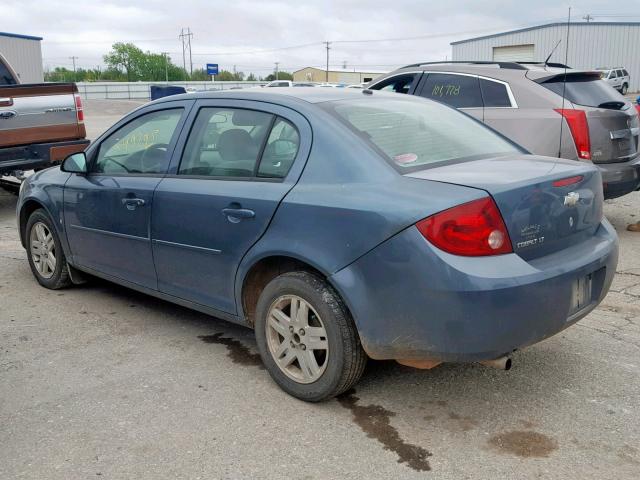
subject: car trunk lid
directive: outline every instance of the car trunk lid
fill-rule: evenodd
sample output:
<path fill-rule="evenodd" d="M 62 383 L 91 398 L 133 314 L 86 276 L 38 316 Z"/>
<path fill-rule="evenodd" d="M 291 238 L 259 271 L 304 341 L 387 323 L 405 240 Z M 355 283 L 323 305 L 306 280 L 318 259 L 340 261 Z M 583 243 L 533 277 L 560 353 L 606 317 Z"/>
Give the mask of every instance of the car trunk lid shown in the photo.
<path fill-rule="evenodd" d="M 495 201 L 504 219 L 515 253 L 527 260 L 550 254 L 593 236 L 601 221 L 603 200 L 601 175 L 593 167 L 579 162 L 524 155 L 510 156 L 483 159 L 435 167 L 406 174 L 410 177 L 442 182 L 481 189 L 489 193 Z"/>

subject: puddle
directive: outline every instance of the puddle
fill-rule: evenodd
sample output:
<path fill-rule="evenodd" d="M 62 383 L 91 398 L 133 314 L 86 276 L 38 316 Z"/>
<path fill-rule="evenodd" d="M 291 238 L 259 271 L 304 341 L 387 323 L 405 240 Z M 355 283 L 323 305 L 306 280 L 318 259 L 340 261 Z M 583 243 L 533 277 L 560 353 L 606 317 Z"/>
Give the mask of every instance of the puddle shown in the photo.
<path fill-rule="evenodd" d="M 251 366 L 259 366 L 262 370 L 264 368 L 259 354 L 250 352 L 250 349 L 237 340 L 229 337 L 225 337 L 223 333 L 217 333 L 212 335 L 208 335 L 198 336 L 203 342 L 211 344 L 218 344 L 225 345 L 228 351 L 227 355 L 234 363 Z"/>
<path fill-rule="evenodd" d="M 391 451 L 398 455 L 398 463 L 405 463 L 415 471 L 427 471 L 431 470 L 428 459 L 432 454 L 422 447 L 405 442 L 400 436 L 396 428 L 390 424 L 390 418 L 396 415 L 394 412 L 390 411 L 379 405 L 358 405 L 359 397 L 355 396 L 355 390 L 352 389 L 336 399 L 340 404 L 352 412 L 354 421 L 366 434 L 369 438 L 373 438 L 383 445 L 385 450 Z"/>
<path fill-rule="evenodd" d="M 490 445 L 503 453 L 507 453 L 526 458 L 533 457 L 546 457 L 552 452 L 558 448 L 556 441 L 552 438 L 534 431 L 510 431 L 494 435 L 489 441 Z"/>

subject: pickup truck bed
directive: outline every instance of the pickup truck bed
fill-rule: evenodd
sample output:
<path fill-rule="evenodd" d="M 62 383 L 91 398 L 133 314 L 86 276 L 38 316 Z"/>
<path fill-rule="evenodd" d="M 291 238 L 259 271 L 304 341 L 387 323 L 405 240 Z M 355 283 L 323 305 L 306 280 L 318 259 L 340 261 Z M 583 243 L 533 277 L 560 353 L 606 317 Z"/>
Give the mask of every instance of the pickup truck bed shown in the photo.
<path fill-rule="evenodd" d="M 44 83 L 34 84 L 0 85 L 0 176 L 21 170 L 44 168 L 55 162 L 59 162 L 72 153 L 84 150 L 89 143 L 85 138 L 86 134 L 83 118 L 82 104 L 75 83 Z"/>

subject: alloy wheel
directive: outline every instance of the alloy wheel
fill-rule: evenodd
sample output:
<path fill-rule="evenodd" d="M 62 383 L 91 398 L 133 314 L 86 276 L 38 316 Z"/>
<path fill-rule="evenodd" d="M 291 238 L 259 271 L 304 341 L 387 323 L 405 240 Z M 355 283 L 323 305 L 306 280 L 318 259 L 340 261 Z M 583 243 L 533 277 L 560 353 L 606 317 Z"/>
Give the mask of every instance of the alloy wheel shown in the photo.
<path fill-rule="evenodd" d="M 312 383 L 319 379 L 326 369 L 328 363 L 329 349 L 327 334 L 321 319 L 317 313 L 309 303 L 297 295 L 284 295 L 275 300 L 269 309 L 266 334 L 269 351 L 279 369 L 296 382 L 305 384 Z"/>
<path fill-rule="evenodd" d="M 47 226 L 43 222 L 36 222 L 33 226 L 30 233 L 30 252 L 34 264 L 39 275 L 43 278 L 47 279 L 51 278 L 54 274 L 57 265 L 55 242 L 52 233 Z"/>

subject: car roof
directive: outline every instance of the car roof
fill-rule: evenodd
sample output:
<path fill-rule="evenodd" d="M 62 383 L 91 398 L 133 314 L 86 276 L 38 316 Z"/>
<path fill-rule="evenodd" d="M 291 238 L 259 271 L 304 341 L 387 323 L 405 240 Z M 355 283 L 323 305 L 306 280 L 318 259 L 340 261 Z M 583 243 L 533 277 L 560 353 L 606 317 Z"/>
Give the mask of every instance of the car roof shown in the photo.
<path fill-rule="evenodd" d="M 156 100 L 151 103 L 160 103 L 179 100 L 206 99 L 228 99 L 264 101 L 278 103 L 290 103 L 303 102 L 313 104 L 318 103 L 361 98 L 365 95 L 390 96 L 397 99 L 396 94 L 392 93 L 367 90 L 367 94 L 358 89 L 334 88 L 316 88 L 284 87 L 275 89 L 256 87 L 236 90 L 218 91 L 203 91 L 187 94 L 173 95 Z"/>
<path fill-rule="evenodd" d="M 507 81 L 525 77 L 532 80 L 563 74 L 565 71 L 564 65 L 556 64 L 532 63 L 500 62 L 473 62 L 436 62 L 421 64 L 408 65 L 392 72 L 376 81 L 405 72 L 428 72 L 432 71 L 441 72 L 466 73 Z M 587 70 L 566 68 L 573 74 L 580 73 L 591 73 L 596 70 Z"/>

